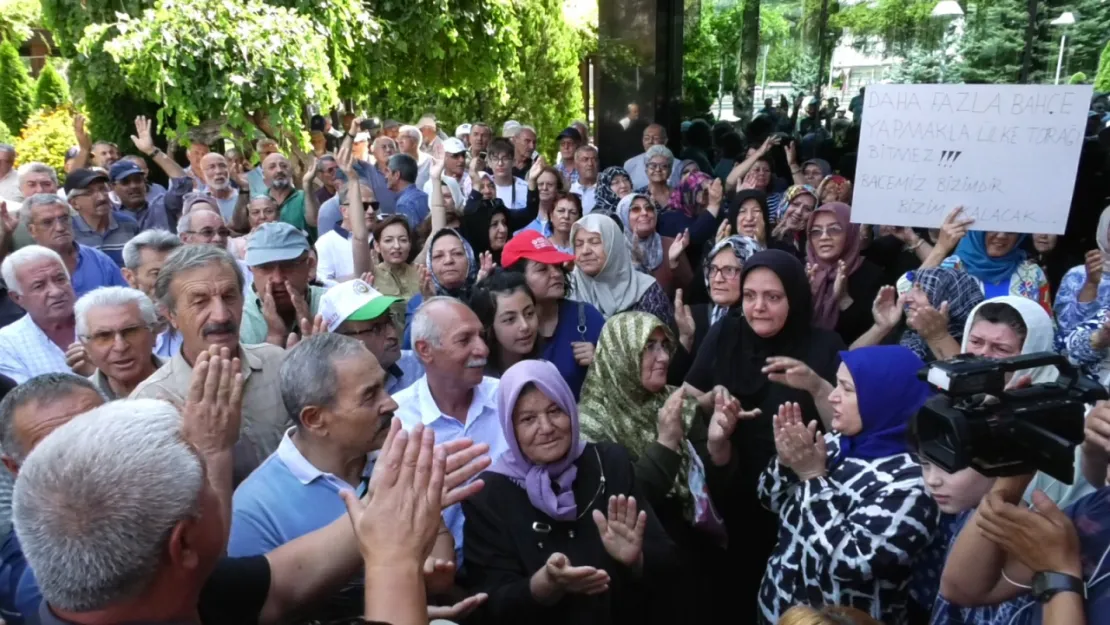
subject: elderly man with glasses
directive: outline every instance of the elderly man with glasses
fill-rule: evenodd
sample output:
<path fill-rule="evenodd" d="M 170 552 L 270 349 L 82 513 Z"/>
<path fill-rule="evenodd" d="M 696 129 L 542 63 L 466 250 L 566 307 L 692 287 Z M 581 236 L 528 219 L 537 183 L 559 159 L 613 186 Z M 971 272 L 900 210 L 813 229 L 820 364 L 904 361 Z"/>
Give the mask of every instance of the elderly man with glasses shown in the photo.
<path fill-rule="evenodd" d="M 101 250 L 111 258 L 119 267 L 123 266 L 122 250 L 127 241 L 140 231 L 139 223 L 133 218 L 120 210 L 114 210 L 109 197 L 108 176 L 98 170 L 88 169 L 78 169 L 68 175 L 64 186 L 67 198 L 77 214 L 73 219 L 73 234 L 78 243 Z"/>
<path fill-rule="evenodd" d="M 108 400 L 126 397 L 163 364 L 163 360 L 152 354 L 155 341 L 154 329 L 158 322 L 153 301 L 140 290 L 122 287 L 105 287 L 94 290 L 79 299 L 75 307 L 77 338 L 84 348 L 87 360 L 97 369 L 88 378 Z"/>
<path fill-rule="evenodd" d="M 355 279 L 340 284 L 328 290 L 320 301 L 319 313 L 328 332 L 340 334 L 359 340 L 375 357 L 385 372 L 385 390 L 392 395 L 408 387 L 424 374 L 424 368 L 414 351 L 401 349 L 398 318 L 395 312 L 397 305 L 404 301 L 400 298 L 383 295 L 363 280 Z"/>

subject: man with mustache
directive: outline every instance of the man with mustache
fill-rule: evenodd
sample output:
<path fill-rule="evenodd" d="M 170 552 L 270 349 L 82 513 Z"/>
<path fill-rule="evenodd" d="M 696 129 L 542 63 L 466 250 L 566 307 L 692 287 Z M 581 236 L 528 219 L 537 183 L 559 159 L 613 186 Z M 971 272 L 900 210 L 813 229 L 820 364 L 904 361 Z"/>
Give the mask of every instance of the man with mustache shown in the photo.
<path fill-rule="evenodd" d="M 328 525 L 345 514 L 345 507 L 338 493 L 348 491 L 359 494 L 367 488 L 373 466 L 369 454 L 382 448 L 397 406 L 385 387 L 386 373 L 369 350 L 358 340 L 337 334 L 324 333 L 310 337 L 289 350 L 280 369 L 281 399 L 296 425 L 286 432 L 277 451 L 236 490 L 233 500 L 231 530 L 227 550 L 230 557 L 244 557 L 267 553 L 290 541 Z M 452 589 L 454 576 L 452 542 L 444 528 L 424 566 L 429 594 L 438 595 Z M 353 617 L 363 613 L 363 588 L 361 580 L 353 579 L 347 586 L 305 618 L 325 621 Z"/>
<path fill-rule="evenodd" d="M 392 310 L 403 299 L 384 295 L 362 280 L 356 279 L 335 285 L 325 293 L 320 303 L 319 312 L 328 331 L 357 339 L 371 352 L 385 371 L 385 387 L 390 394 L 397 393 L 410 386 L 424 374 L 424 367 L 412 350 L 401 350 L 397 319 Z"/>
<path fill-rule="evenodd" d="M 108 177 L 104 173 L 90 169 L 78 169 L 68 174 L 64 187 L 67 198 L 77 214 L 73 218 L 74 237 L 78 243 L 101 250 L 106 254 L 119 266 L 123 266 L 122 250 L 127 241 L 140 231 L 139 223 L 129 215 L 113 209 L 109 196 Z"/>
<path fill-rule="evenodd" d="M 280 211 L 280 220 L 291 225 L 300 230 L 305 230 L 307 226 L 305 215 L 305 200 L 303 191 L 295 188 L 293 180 L 293 171 L 289 160 L 284 156 L 278 153 L 272 153 L 264 159 L 261 166 L 264 180 L 269 189 L 268 193 L 278 206 Z"/>
<path fill-rule="evenodd" d="M 397 414 L 406 430 L 411 430 L 420 423 L 433 430 L 439 443 L 465 437 L 489 445 L 489 455 L 494 462 L 508 447 L 500 424 L 497 401 L 498 379 L 484 376 L 489 350 L 483 338 L 483 326 L 474 312 L 462 302 L 452 297 L 439 296 L 426 299 L 414 314 L 411 327 L 412 346 L 425 368 L 425 375 L 394 397 L 399 407 Z M 457 555 L 461 554 L 463 535 L 463 515 L 458 505 L 444 511 L 445 521 L 453 536 Z"/>
<path fill-rule="evenodd" d="M 76 298 L 64 260 L 51 249 L 32 244 L 9 255 L 0 266 L 0 273 L 9 290 L 9 297 L 27 312 L 22 318 L 0 330 L 0 374 L 20 383 L 40 374 L 69 372 L 65 350 L 74 342 L 75 332 L 74 305 Z"/>
<path fill-rule="evenodd" d="M 188 393 L 193 365 L 198 355 L 214 345 L 228 348 L 231 357 L 239 360 L 244 381 L 242 413 L 242 436 L 234 451 L 234 481 L 239 483 L 268 456 L 276 450 L 285 431 L 293 422 L 281 402 L 278 372 L 285 350 L 268 344 L 244 345 L 239 341 L 239 326 L 244 304 L 244 277 L 235 259 L 224 249 L 211 245 L 185 245 L 171 253 L 166 259 L 155 282 L 154 293 L 156 301 L 165 309 L 168 321 L 182 336 L 182 346 L 167 363 L 139 385 L 132 394 L 132 398 L 165 399 L 183 404 Z"/>
<path fill-rule="evenodd" d="M 316 261 L 309 253 L 309 243 L 304 233 L 286 222 L 264 223 L 251 234 L 247 243 L 245 261 L 253 278 L 253 292 L 249 289 L 243 311 L 240 339 L 244 344 L 270 343 L 284 348 L 291 334 L 301 334 L 301 324 L 312 324 L 326 288 L 310 285 L 310 277 Z"/>
<path fill-rule="evenodd" d="M 232 185 L 229 164 L 226 158 L 220 154 L 211 152 L 204 155 L 200 160 L 200 170 L 203 174 L 206 182 L 203 191 L 215 199 L 218 203 L 221 215 L 226 223 L 231 224 L 239 204 L 248 202 L 249 188 L 241 188 L 237 189 Z"/>

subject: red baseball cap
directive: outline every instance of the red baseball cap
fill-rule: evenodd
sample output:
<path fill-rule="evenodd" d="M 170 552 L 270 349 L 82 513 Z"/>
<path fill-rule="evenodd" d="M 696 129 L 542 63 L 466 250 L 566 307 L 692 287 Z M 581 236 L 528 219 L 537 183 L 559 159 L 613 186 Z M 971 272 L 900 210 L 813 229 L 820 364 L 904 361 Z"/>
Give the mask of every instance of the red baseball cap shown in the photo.
<path fill-rule="evenodd" d="M 525 230 L 508 241 L 502 251 L 501 262 L 502 267 L 509 267 L 521 259 L 526 259 L 549 265 L 560 264 L 574 260 L 574 256 L 558 250 L 553 243 L 541 234 L 532 230 Z"/>

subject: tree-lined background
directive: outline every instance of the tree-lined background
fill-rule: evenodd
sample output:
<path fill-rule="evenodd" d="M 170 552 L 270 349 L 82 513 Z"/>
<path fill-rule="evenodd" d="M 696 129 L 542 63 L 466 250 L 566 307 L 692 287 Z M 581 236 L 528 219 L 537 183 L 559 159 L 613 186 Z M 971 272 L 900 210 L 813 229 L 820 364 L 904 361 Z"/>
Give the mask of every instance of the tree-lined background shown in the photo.
<path fill-rule="evenodd" d="M 113 141 L 129 152 L 133 118 L 140 114 L 156 117 L 160 133 L 184 141 L 186 130 L 198 126 L 244 143 L 264 135 L 306 144 L 306 112 L 337 107 L 409 122 L 430 111 L 446 122 L 524 120 L 538 126 L 541 138 L 550 138 L 583 113 L 583 67 L 587 58 L 614 59 L 620 50 L 597 49 L 597 6 L 589 0 L 241 0 L 230 4 L 221 0 L 0 0 L 0 140 L 19 140 L 23 158 L 73 145 L 72 117 L 84 113 L 93 137 Z M 930 17 L 938 0 L 686 0 L 683 91 L 683 117 L 711 117 L 718 93 L 733 96 L 737 111 L 751 111 L 753 89 L 763 78 L 762 52 L 766 49 L 766 82 L 789 83 L 794 93 L 814 93 L 818 81 L 827 82 L 832 51 L 843 42 L 896 60 L 884 78 L 894 82 L 1019 82 L 1028 17 L 1028 0 L 958 0 L 965 14 L 959 34 L 951 21 Z M 1110 92 L 1110 3 L 1105 0 L 1037 0 L 1030 82 L 1052 81 L 1061 31 L 1048 23 L 1064 11 L 1073 11 L 1079 22 L 1069 28 L 1064 78 L 1072 82 L 1094 82 L 1097 91 Z M 53 60 L 32 81 L 16 48 L 32 36 L 32 27 L 48 33 Z"/>

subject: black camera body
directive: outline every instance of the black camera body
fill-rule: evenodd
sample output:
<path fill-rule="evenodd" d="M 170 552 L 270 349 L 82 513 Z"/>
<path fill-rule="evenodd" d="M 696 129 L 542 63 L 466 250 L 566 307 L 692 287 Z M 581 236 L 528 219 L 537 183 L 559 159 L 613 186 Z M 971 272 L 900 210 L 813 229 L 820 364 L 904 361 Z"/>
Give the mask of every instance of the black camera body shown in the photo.
<path fill-rule="evenodd" d="M 1081 375 L 1062 355 L 1047 352 L 1000 359 L 988 359 L 965 354 L 946 361 L 937 361 L 919 373 L 919 377 L 941 392 L 927 401 L 915 418 L 921 456 L 950 473 L 970 467 L 987 476 L 1009 476 L 1041 471 L 1067 484 L 1073 481 L 1075 447 L 1083 441 L 1086 405 L 1108 397 L 1107 389 Z M 1010 389 L 1006 388 L 1005 374 L 1031 368 L 1050 365 L 1061 373 L 1055 382 Z"/>

